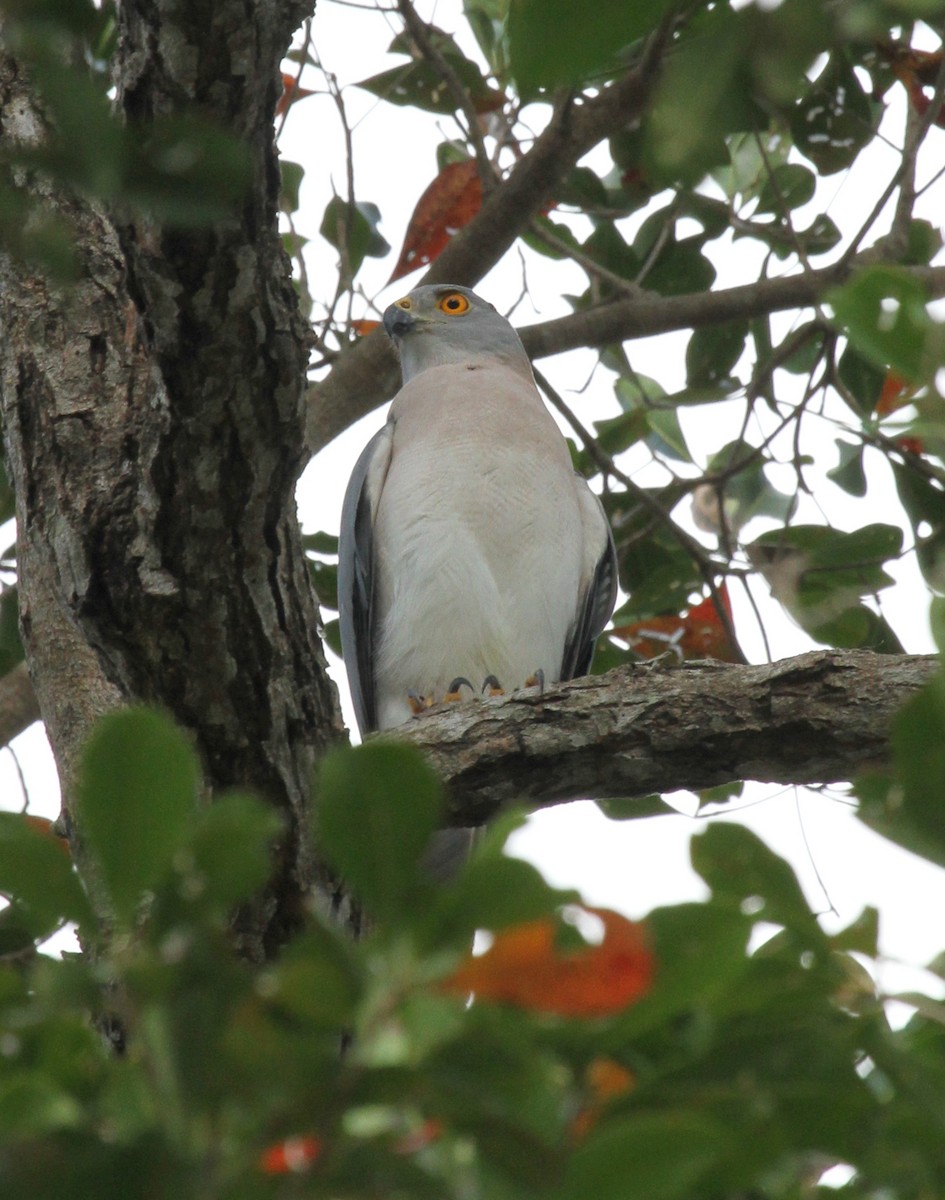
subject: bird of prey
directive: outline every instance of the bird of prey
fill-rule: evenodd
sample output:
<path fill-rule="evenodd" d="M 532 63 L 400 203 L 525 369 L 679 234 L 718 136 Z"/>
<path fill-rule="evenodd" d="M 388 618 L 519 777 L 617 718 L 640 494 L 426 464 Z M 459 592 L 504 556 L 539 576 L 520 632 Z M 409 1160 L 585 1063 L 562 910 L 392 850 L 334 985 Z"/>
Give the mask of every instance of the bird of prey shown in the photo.
<path fill-rule="evenodd" d="M 383 325 L 399 349 L 403 380 L 384 427 L 368 442 L 355 467 L 344 500 L 340 537 L 338 587 L 343 654 L 361 733 L 396 726 L 426 705 L 442 702 L 463 684 L 511 691 L 542 680 L 549 685 L 588 672 L 596 638 L 612 613 L 616 594 L 616 559 L 610 529 L 599 500 L 572 467 L 567 444 L 537 390 L 528 358 L 514 328 L 493 306 L 468 289 L 453 284 L 418 287 L 385 310 Z"/>

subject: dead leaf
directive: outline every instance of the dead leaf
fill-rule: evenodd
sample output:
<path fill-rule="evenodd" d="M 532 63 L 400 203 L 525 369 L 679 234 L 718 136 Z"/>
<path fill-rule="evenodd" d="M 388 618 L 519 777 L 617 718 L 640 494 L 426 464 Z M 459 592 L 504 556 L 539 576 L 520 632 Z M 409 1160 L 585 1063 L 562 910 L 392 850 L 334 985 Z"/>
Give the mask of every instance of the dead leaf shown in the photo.
<path fill-rule="evenodd" d="M 366 336 L 381 326 L 381 321 L 373 319 L 365 319 L 352 319 L 350 327 L 355 334 L 359 336 Z"/>
<path fill-rule="evenodd" d="M 290 106 L 298 100 L 316 94 L 311 90 L 301 88 L 296 77 L 287 73 L 282 73 L 282 79 L 283 89 L 275 109 L 275 116 L 280 117 L 285 114 Z"/>
<path fill-rule="evenodd" d="M 912 384 L 907 380 L 893 371 L 887 371 L 880 394 L 875 406 L 875 411 L 878 416 L 884 416 L 889 415 L 909 403 L 915 390 Z"/>
<path fill-rule="evenodd" d="M 420 198 L 410 219 L 400 255 L 388 283 L 392 282 L 435 260 L 456 232 L 470 222 L 480 209 L 482 202 L 482 189 L 476 162 L 472 159 L 449 164 L 439 173 Z"/>
<path fill-rule="evenodd" d="M 743 662 L 744 658 L 739 647 L 728 632 L 732 624 L 731 606 L 726 586 L 724 582 L 717 590 L 728 620 L 728 626 L 722 619 L 712 594 L 681 615 L 660 615 L 614 628 L 612 634 L 626 641 L 637 654 L 647 659 L 656 657 L 668 650 L 674 650 L 682 660 L 713 659 L 728 662 Z"/>
<path fill-rule="evenodd" d="M 561 951 L 555 944 L 556 923 L 550 918 L 523 924 L 497 933 L 491 948 L 481 955 L 468 958 L 442 985 L 446 991 L 465 996 L 472 992 L 479 1001 L 502 1002 L 533 1011 L 569 1017 L 590 1018 L 616 1014 L 645 994 L 650 988 L 655 965 L 642 926 L 611 910 L 587 907 L 586 911 L 600 918 L 605 928 L 602 942 L 573 951 Z"/>

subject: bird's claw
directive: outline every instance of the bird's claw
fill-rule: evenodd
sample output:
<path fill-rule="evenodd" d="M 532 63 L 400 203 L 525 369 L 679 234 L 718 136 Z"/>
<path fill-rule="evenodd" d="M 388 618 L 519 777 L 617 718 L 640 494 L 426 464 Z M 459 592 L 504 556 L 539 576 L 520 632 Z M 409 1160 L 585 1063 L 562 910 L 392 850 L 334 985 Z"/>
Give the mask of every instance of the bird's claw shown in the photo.
<path fill-rule="evenodd" d="M 443 698 L 443 703 L 451 703 L 460 702 L 462 698 L 460 693 L 460 689 L 465 686 L 475 695 L 475 689 L 469 680 L 464 677 L 456 677 L 450 684 Z"/>
<path fill-rule="evenodd" d="M 489 674 L 482 683 L 481 694 L 491 697 L 500 696 L 506 694 L 504 689 L 495 675 Z"/>
<path fill-rule="evenodd" d="M 542 668 L 538 668 L 534 673 L 525 680 L 524 688 L 538 687 L 540 694 L 543 694 L 545 689 L 545 675 Z"/>
<path fill-rule="evenodd" d="M 421 715 L 432 707 L 433 701 L 424 696 L 419 695 L 415 690 L 409 689 L 407 693 L 407 700 L 412 713 L 415 717 Z"/>

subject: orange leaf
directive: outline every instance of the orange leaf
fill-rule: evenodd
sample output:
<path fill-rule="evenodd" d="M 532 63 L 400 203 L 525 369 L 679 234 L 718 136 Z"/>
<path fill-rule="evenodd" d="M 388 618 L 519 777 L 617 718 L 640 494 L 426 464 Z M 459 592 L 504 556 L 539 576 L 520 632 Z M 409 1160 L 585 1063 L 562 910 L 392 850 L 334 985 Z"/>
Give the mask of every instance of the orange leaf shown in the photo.
<path fill-rule="evenodd" d="M 913 385 L 901 376 L 892 371 L 887 371 L 880 394 L 875 406 L 876 415 L 883 416 L 888 415 L 907 404 L 914 390 Z"/>
<path fill-rule="evenodd" d="M 555 923 L 549 918 L 523 924 L 498 933 L 491 947 L 483 955 L 468 958 L 443 984 L 445 990 L 465 996 L 473 992 L 479 1000 L 503 1002 L 530 1010 L 570 1017 L 589 1018 L 617 1013 L 649 991 L 654 967 L 652 955 L 646 944 L 643 927 L 612 910 L 587 907 L 604 923 L 604 938 L 600 944 L 562 953 L 555 945 Z"/>
<path fill-rule="evenodd" d="M 675 649 L 683 659 L 713 659 L 730 662 L 740 662 L 744 660 L 739 648 L 730 636 L 727 627 L 716 606 L 714 599 L 711 595 L 681 615 L 659 615 L 637 622 L 614 628 L 613 634 L 627 641 L 632 649 L 643 658 L 654 658 L 668 649 Z M 732 622 L 731 607 L 726 583 L 717 589 L 730 626 Z"/>
<path fill-rule="evenodd" d="M 943 50 L 923 51 L 897 43 L 892 43 L 878 48 L 890 62 L 893 72 L 905 88 L 911 105 L 920 116 L 924 116 L 931 104 L 931 98 L 925 95 L 923 87 L 934 87 L 943 57 Z M 935 124 L 945 127 L 945 105 L 942 105 L 933 119 Z"/>
<path fill-rule="evenodd" d="M 410 219 L 402 250 L 388 284 L 431 262 L 438 257 L 455 233 L 469 223 L 478 212 L 482 203 L 482 190 L 476 162 L 472 159 L 450 164 L 441 171 L 421 196 Z"/>
<path fill-rule="evenodd" d="M 353 319 L 351 323 L 351 328 L 354 333 L 359 336 L 365 336 L 380 327 L 381 323 L 378 319 Z"/>
<path fill-rule="evenodd" d="M 296 76 L 282 72 L 281 76 L 283 89 L 275 109 L 275 117 L 283 116 L 295 101 L 315 94 L 312 90 L 304 89 L 299 86 Z"/>
<path fill-rule="evenodd" d="M 310 1169 L 321 1153 L 322 1145 L 320 1139 L 313 1135 L 306 1135 L 286 1139 L 273 1145 L 263 1152 L 258 1163 L 260 1170 L 267 1174 L 299 1173 Z"/>
<path fill-rule="evenodd" d="M 36 832 L 52 840 L 67 858 L 71 857 L 68 841 L 56 833 L 53 827 L 53 822 L 48 819 L 30 814 L 22 814 L 22 820 Z"/>
<path fill-rule="evenodd" d="M 593 1060 L 588 1066 L 585 1073 L 585 1082 L 589 1096 L 589 1103 L 578 1112 L 571 1125 L 571 1132 L 576 1141 L 582 1139 L 596 1123 L 602 1112 L 611 1101 L 631 1091 L 635 1081 L 632 1073 L 620 1063 L 610 1058 L 600 1057 Z"/>

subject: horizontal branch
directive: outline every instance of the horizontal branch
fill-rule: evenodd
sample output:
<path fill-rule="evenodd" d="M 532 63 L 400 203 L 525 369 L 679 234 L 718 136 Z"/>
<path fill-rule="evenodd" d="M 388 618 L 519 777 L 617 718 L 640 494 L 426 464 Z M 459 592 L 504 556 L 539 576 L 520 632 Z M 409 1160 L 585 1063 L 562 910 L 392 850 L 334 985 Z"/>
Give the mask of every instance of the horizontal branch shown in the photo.
<path fill-rule="evenodd" d="M 448 707 L 408 724 L 394 736 L 421 749 L 446 783 L 452 824 L 481 825 L 506 805 L 548 806 L 572 800 L 643 796 L 683 789 L 698 790 L 738 779 L 784 784 L 825 784 L 847 781 L 864 768 L 887 758 L 891 720 L 900 705 L 929 679 L 940 663 L 936 656 L 889 656 L 866 651 L 822 650 L 766 665 L 749 666 L 702 662 L 665 670 L 642 665 L 619 668 L 602 677 L 590 677 L 538 694 L 536 690 Z"/>
<path fill-rule="evenodd" d="M 536 359 L 583 347 L 599 347 L 629 339 L 710 325 L 747 317 L 815 305 L 861 267 L 880 264 L 871 250 L 847 263 L 840 262 L 824 268 L 713 291 L 664 296 L 639 288 L 637 294 L 517 330 L 530 357 Z M 329 377 L 308 389 L 310 450 L 314 453 L 359 418 L 393 396 L 399 382 L 395 355 L 382 331 L 377 331 L 339 360 Z M 945 267 L 914 266 L 897 268 L 924 285 L 930 298 L 945 296 Z"/>
<path fill-rule="evenodd" d="M 833 288 L 840 286 L 859 268 L 879 263 L 869 251 L 862 257 L 823 268 L 714 291 L 662 296 L 640 289 L 639 294 L 520 329 L 519 334 L 531 358 L 541 358 L 581 347 L 598 347 L 636 337 L 649 336 L 684 329 L 692 329 L 733 320 L 815 305 Z M 945 296 L 945 267 L 902 267 L 890 263 L 924 285 L 930 298 Z"/>

